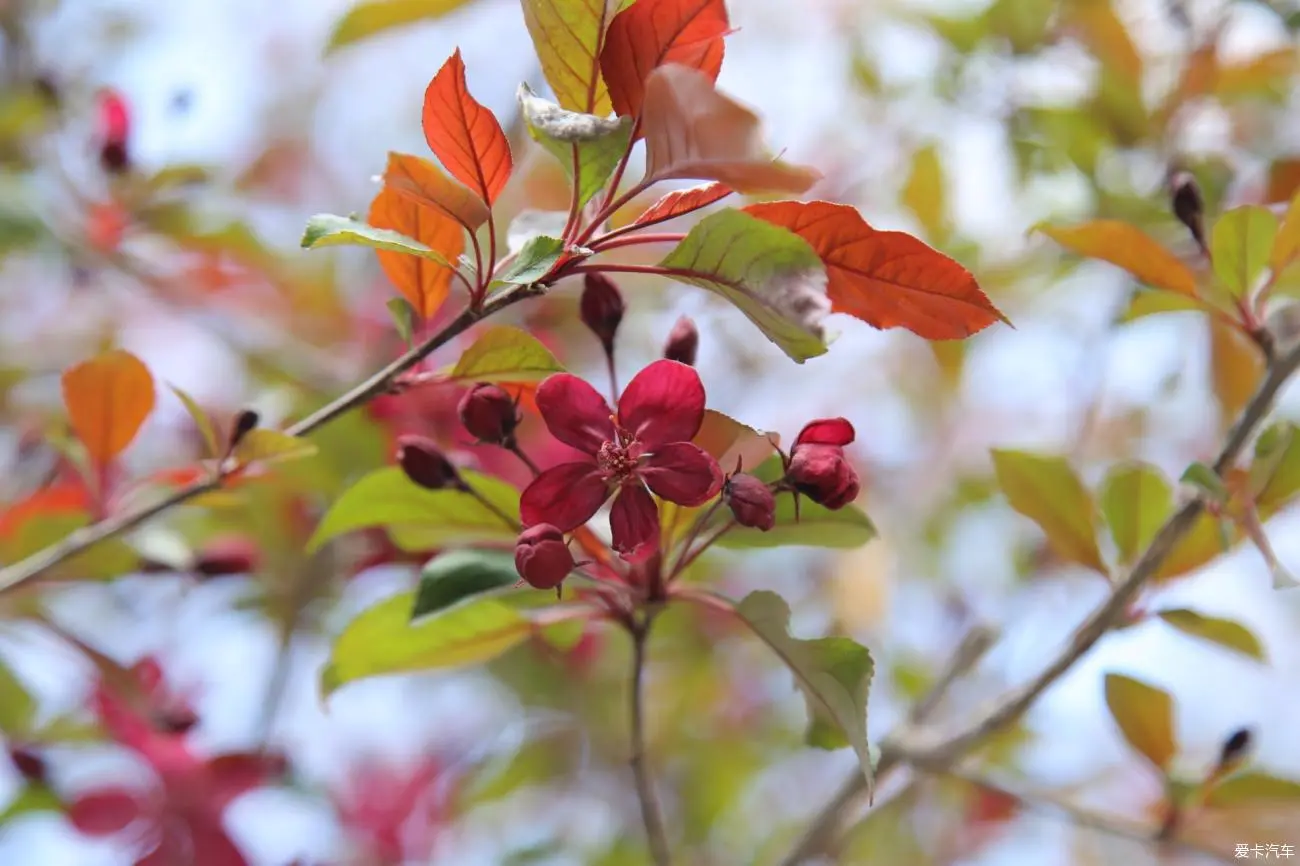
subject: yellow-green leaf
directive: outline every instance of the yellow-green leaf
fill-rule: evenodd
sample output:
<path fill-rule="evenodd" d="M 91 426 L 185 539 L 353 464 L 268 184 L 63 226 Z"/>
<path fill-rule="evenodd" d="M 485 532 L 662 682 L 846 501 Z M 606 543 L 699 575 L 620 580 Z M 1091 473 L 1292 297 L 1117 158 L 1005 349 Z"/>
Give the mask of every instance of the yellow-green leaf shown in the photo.
<path fill-rule="evenodd" d="M 1096 220 L 1073 226 L 1038 225 L 1037 229 L 1064 247 L 1082 256 L 1105 261 L 1123 268 L 1147 285 L 1189 296 L 1196 296 L 1196 278 L 1190 269 L 1171 253 L 1139 228 L 1117 220 Z"/>
<path fill-rule="evenodd" d="M 0 731 L 9 739 L 19 741 L 30 731 L 35 718 L 37 708 L 36 703 L 23 683 L 4 661 L 0 659 Z"/>
<path fill-rule="evenodd" d="M 1105 700 L 1111 715 L 1127 743 L 1159 769 L 1164 772 L 1177 751 L 1174 724 L 1174 705 L 1172 697 L 1166 692 L 1141 681 L 1120 674 L 1108 673 L 1105 678 Z"/>
<path fill-rule="evenodd" d="M 301 247 L 309 249 L 331 246 L 358 245 L 380 250 L 423 257 L 444 267 L 452 268 L 446 257 L 418 240 L 388 229 L 378 228 L 355 219 L 327 214 L 320 214 L 310 218 L 301 241 Z"/>
<path fill-rule="evenodd" d="M 196 402 L 188 393 L 173 385 L 168 386 L 181 401 L 203 439 L 209 457 L 217 457 L 220 452 L 220 444 L 210 417 Z"/>
<path fill-rule="evenodd" d="M 1214 807 L 1224 807 L 1242 804 L 1261 804 L 1266 802 L 1289 801 L 1300 801 L 1300 782 L 1256 772 L 1247 772 L 1226 779 L 1212 790 L 1207 798 L 1207 805 Z"/>
<path fill-rule="evenodd" d="M 606 27 L 618 10 L 619 4 L 600 0 L 522 0 L 523 14 L 545 76 L 560 105 L 568 110 L 606 117 L 613 109 L 600 70 L 600 59 Z"/>
<path fill-rule="evenodd" d="M 1275 274 L 1279 273 L 1289 265 L 1300 251 L 1300 190 L 1291 200 L 1284 218 L 1275 236 L 1269 258 L 1269 266 Z"/>
<path fill-rule="evenodd" d="M 1269 260 L 1278 228 L 1277 219 L 1271 211 L 1260 206 L 1248 205 L 1233 209 L 1222 215 L 1213 227 L 1210 244 L 1215 274 L 1223 285 L 1236 297 L 1243 297 L 1252 291 Z"/>
<path fill-rule="evenodd" d="M 255 428 L 242 436 L 232 455 L 241 464 L 281 462 L 311 456 L 317 454 L 317 447 L 307 440 L 274 430 L 261 428 Z"/>
<path fill-rule="evenodd" d="M 546 347 L 528 332 L 512 326 L 494 326 L 484 330 L 476 340 L 464 352 L 449 374 L 449 378 L 459 381 L 507 383 L 532 382 L 540 381 L 555 373 L 564 371 L 564 367 Z"/>
<path fill-rule="evenodd" d="M 426 617 L 410 620 L 416 594 L 407 592 L 389 598 L 366 610 L 349 623 L 335 641 L 328 661 L 321 674 L 321 692 L 326 697 L 345 683 L 381 675 L 460 667 L 485 662 L 500 655 L 528 638 L 534 629 L 531 621 L 520 611 L 498 598 L 482 595 L 471 598 Z"/>
<path fill-rule="evenodd" d="M 1095 505 L 1090 494 L 1067 461 L 1062 457 L 1038 455 L 1020 451 L 994 449 L 991 454 L 998 483 L 1013 508 L 1039 525 L 1053 550 L 1063 559 L 1086 566 L 1104 574 L 1108 573 L 1097 544 L 1097 518 Z"/>
<path fill-rule="evenodd" d="M 1231 620 L 1215 617 L 1210 617 L 1188 609 L 1169 609 L 1158 611 L 1158 616 L 1171 626 L 1191 636 L 1215 643 L 1260 661 L 1266 661 L 1264 651 L 1257 636 L 1242 624 Z"/>
<path fill-rule="evenodd" d="M 332 33 L 326 48 L 328 54 L 342 47 L 385 31 L 421 21 L 435 20 L 465 5 L 470 0 L 369 0 L 355 6 L 339 20 Z"/>
<path fill-rule="evenodd" d="M 946 207 L 944 175 L 937 146 L 931 144 L 919 149 L 914 153 L 910 170 L 901 192 L 901 200 L 910 209 L 930 235 L 937 238 L 943 235 L 946 229 Z"/>
<path fill-rule="evenodd" d="M 1143 463 L 1128 463 L 1114 466 L 1101 485 L 1099 494 L 1100 506 L 1120 555 L 1120 561 L 1125 564 L 1130 563 L 1145 549 L 1171 511 L 1172 505 L 1172 490 L 1159 469 Z"/>
<path fill-rule="evenodd" d="M 1254 459 L 1251 469 L 1252 480 L 1257 490 L 1254 501 L 1262 517 L 1266 519 L 1278 510 L 1288 504 L 1300 489 L 1300 429 L 1290 422 L 1272 425 L 1262 433 L 1256 443 Z"/>

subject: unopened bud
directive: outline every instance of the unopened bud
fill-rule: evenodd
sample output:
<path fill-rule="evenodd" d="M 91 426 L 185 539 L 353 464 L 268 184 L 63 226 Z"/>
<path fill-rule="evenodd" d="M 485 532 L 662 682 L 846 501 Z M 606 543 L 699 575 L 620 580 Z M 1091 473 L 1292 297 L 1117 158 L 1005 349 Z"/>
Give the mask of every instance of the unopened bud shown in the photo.
<path fill-rule="evenodd" d="M 605 275 L 598 273 L 586 273 L 584 281 L 584 289 L 580 299 L 580 317 L 583 322 L 601 342 L 606 354 L 612 353 L 616 334 L 625 312 L 625 303 L 617 286 Z"/>
<path fill-rule="evenodd" d="M 723 489 L 723 499 L 731 510 L 738 524 L 742 526 L 756 528 L 764 532 L 769 530 L 775 525 L 775 497 L 769 485 L 752 475 L 738 473 L 727 480 Z"/>
<path fill-rule="evenodd" d="M 695 364 L 699 342 L 699 334 L 692 320 L 685 316 L 681 316 L 677 321 L 671 331 L 666 342 L 664 352 L 664 358 L 692 366 Z"/>
<path fill-rule="evenodd" d="M 442 452 L 435 443 L 424 437 L 409 434 L 398 437 L 397 461 L 409 479 L 416 484 L 429 490 L 456 489 L 464 489 L 464 483 L 455 467 Z"/>
<path fill-rule="evenodd" d="M 9 751 L 9 757 L 16 770 L 29 782 L 44 782 L 47 775 L 47 766 L 42 756 L 31 749 L 21 746 L 10 746 Z"/>
<path fill-rule="evenodd" d="M 98 110 L 99 157 L 101 166 L 106 173 L 117 174 L 124 172 L 129 166 L 129 157 L 127 147 L 130 123 L 129 116 L 125 101 L 115 92 L 107 91 L 100 95 Z"/>
<path fill-rule="evenodd" d="M 1252 735 L 1249 729 L 1243 728 L 1234 732 L 1222 745 L 1219 762 L 1220 768 L 1226 768 L 1239 762 L 1250 748 L 1252 739 Z"/>
<path fill-rule="evenodd" d="M 158 710 L 153 717 L 154 725 L 158 730 L 168 734 L 181 735 L 187 733 L 199 723 L 199 717 L 193 708 L 183 705 L 178 705 Z"/>
<path fill-rule="evenodd" d="M 260 417 L 256 410 L 244 409 L 239 412 L 234 421 L 229 439 L 229 448 L 233 451 L 247 434 L 258 426 Z"/>
<path fill-rule="evenodd" d="M 249 539 L 239 536 L 219 539 L 209 544 L 196 556 L 192 569 L 195 573 L 204 577 L 214 577 L 250 573 L 256 570 L 259 564 L 260 556 L 256 545 Z"/>
<path fill-rule="evenodd" d="M 459 403 L 458 411 L 461 422 L 467 431 L 481 442 L 509 446 L 513 443 L 514 432 L 520 420 L 515 402 L 503 388 L 490 383 L 478 383 L 464 394 Z"/>
<path fill-rule="evenodd" d="M 1195 178 L 1190 172 L 1181 171 L 1174 174 L 1170 181 L 1172 209 L 1176 218 L 1186 226 L 1197 243 L 1203 250 L 1207 248 L 1204 232 L 1204 202 Z"/>
<path fill-rule="evenodd" d="M 515 563 L 517 571 L 526 582 L 537 589 L 552 589 L 559 585 L 574 568 L 574 560 L 561 532 L 554 525 L 542 523 L 528 528 L 518 536 L 515 552 Z"/>

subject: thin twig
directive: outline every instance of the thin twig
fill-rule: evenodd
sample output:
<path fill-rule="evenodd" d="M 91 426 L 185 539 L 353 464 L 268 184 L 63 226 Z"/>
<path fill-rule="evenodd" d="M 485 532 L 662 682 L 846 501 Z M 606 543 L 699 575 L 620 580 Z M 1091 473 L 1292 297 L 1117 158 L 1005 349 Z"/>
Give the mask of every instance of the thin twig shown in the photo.
<path fill-rule="evenodd" d="M 978 624 L 967 632 L 928 690 L 915 704 L 908 715 L 908 724 L 919 724 L 925 721 L 946 697 L 953 684 L 976 666 L 998 638 L 998 633 L 990 627 Z M 865 779 L 860 771 L 855 771 L 817 815 L 780 866 L 796 866 L 825 849 L 828 843 L 835 835 L 841 817 L 865 791 Z M 897 752 L 887 752 L 883 750 L 874 770 L 877 782 L 898 766 Z"/>
<path fill-rule="evenodd" d="M 438 332 L 349 391 L 283 431 L 292 436 L 303 436 L 384 393 L 396 378 L 479 321 L 519 301 L 541 294 L 546 288 L 540 284 L 530 284 L 499 294 L 477 311 L 468 309 Z M 114 517 L 75 531 L 60 541 L 0 570 L 0 593 L 8 592 L 100 542 L 130 531 L 172 508 L 219 488 L 221 481 L 208 479 L 185 486 L 153 504 Z"/>
<path fill-rule="evenodd" d="M 1210 846 L 1185 839 L 1175 838 L 1158 840 L 1159 827 L 1083 809 L 1052 792 L 1027 789 L 1013 783 L 993 779 L 975 772 L 954 768 L 940 774 L 1015 800 L 1022 807 L 1059 814 L 1075 826 L 1112 836 L 1150 845 L 1157 845 L 1202 855 L 1224 863 L 1232 862 L 1232 858 Z"/>
<path fill-rule="evenodd" d="M 653 615 L 649 613 L 643 622 L 632 626 L 630 630 L 633 644 L 633 654 L 630 691 L 631 756 L 630 760 L 643 819 L 652 856 L 656 866 L 671 866 L 671 856 L 661 810 L 647 763 L 644 724 L 644 672 L 646 661 L 646 647 Z"/>
<path fill-rule="evenodd" d="M 993 733 L 1016 721 L 1037 699 L 1120 620 L 1132 600 L 1155 573 L 1178 542 L 1190 531 L 1205 508 L 1199 497 L 1186 503 L 1163 525 L 1125 579 L 1116 585 L 1108 597 L 1078 626 L 1065 646 L 1032 681 L 1000 697 L 972 721 L 946 733 L 911 722 L 886 737 L 880 745 L 881 758 L 878 775 L 896 764 L 908 763 L 927 770 L 942 772 Z M 1267 374 L 1230 433 L 1212 468 L 1221 476 L 1232 466 L 1270 411 L 1280 390 L 1300 366 L 1300 344 L 1275 358 Z M 813 828 L 823 828 L 816 836 L 809 830 L 783 862 L 783 866 L 796 866 L 815 854 L 827 831 L 838 823 L 838 815 L 853 802 L 866 783 L 860 774 L 854 772 L 814 820 Z"/>

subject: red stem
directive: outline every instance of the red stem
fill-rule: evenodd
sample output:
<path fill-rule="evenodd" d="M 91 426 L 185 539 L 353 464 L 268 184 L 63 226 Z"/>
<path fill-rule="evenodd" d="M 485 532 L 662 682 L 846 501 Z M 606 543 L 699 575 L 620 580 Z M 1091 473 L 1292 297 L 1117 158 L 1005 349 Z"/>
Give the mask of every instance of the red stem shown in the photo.
<path fill-rule="evenodd" d="M 617 248 L 645 244 L 668 243 L 678 244 L 686 237 L 686 233 L 648 233 L 622 237 L 616 237 L 611 233 L 594 241 L 589 248 L 596 252 L 601 252 Z"/>
<path fill-rule="evenodd" d="M 580 210 L 579 202 L 581 194 L 580 173 L 581 162 L 578 144 L 574 143 L 571 145 L 572 163 L 572 187 L 569 211 L 567 219 L 561 238 L 567 242 L 571 239 L 572 235 L 581 227 Z"/>
<path fill-rule="evenodd" d="M 615 263 L 597 263 L 593 264 L 576 264 L 566 269 L 566 275 L 573 275 L 591 272 L 602 273 L 602 272 L 633 273 L 666 276 L 678 275 L 684 272 L 673 269 L 650 265 L 642 265 Z"/>

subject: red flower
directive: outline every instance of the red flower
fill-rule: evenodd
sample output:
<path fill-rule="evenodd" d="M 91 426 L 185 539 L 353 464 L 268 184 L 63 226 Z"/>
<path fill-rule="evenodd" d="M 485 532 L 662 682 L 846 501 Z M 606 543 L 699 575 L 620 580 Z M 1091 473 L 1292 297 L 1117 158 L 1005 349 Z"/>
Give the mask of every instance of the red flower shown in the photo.
<path fill-rule="evenodd" d="M 791 459 L 786 471 L 786 480 L 796 490 L 828 509 L 838 510 L 856 499 L 860 490 L 860 482 L 857 474 L 844 453 L 843 446 L 854 442 L 855 430 L 844 417 L 811 421 L 799 434 L 791 451 Z"/>
<path fill-rule="evenodd" d="M 153 769 L 160 783 L 152 789 L 140 790 L 113 785 L 85 792 L 68 803 L 69 818 L 79 831 L 92 836 L 110 836 L 132 828 L 132 837 L 140 842 L 141 855 L 136 866 L 170 866 L 179 862 L 197 866 L 246 866 L 246 860 L 225 831 L 222 821 L 225 808 L 232 800 L 282 771 L 284 762 L 274 757 L 244 752 L 202 759 L 189 748 L 183 734 L 172 729 L 159 730 L 146 715 L 141 715 L 126 701 L 113 694 L 101 682 L 92 698 L 92 705 L 111 738 L 137 752 Z M 173 702 L 163 693 L 160 669 L 151 658 L 132 668 L 148 705 L 167 710 Z"/>
<path fill-rule="evenodd" d="M 592 386 L 571 374 L 554 374 L 539 386 L 535 401 L 552 436 L 590 456 L 585 460 L 557 465 L 538 476 L 522 494 L 521 511 L 525 524 L 550 523 L 565 533 L 586 524 L 611 495 L 615 495 L 610 518 L 614 549 L 628 561 L 641 561 L 657 549 L 660 529 L 658 509 L 651 493 L 682 506 L 697 506 L 711 499 L 722 486 L 722 473 L 715 459 L 690 441 L 702 426 L 706 395 L 698 375 L 690 366 L 662 359 L 649 365 L 634 377 L 620 397 L 616 416 Z"/>
<path fill-rule="evenodd" d="M 334 791 L 332 797 L 342 825 L 365 855 L 368 863 L 395 865 L 426 860 L 451 817 L 455 782 L 439 759 L 428 758 L 411 768 L 401 768 L 378 765 L 355 766 L 348 773 L 346 785 Z"/>

